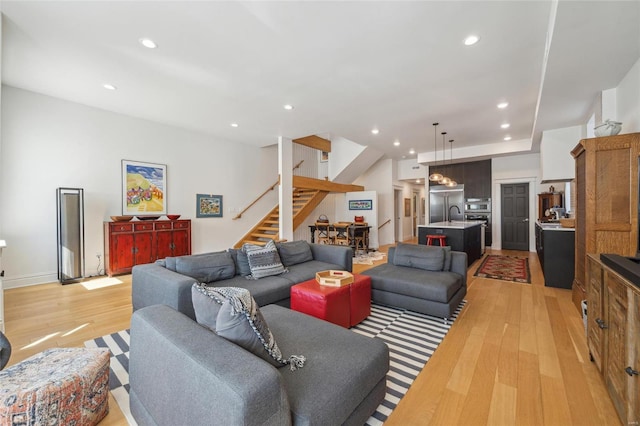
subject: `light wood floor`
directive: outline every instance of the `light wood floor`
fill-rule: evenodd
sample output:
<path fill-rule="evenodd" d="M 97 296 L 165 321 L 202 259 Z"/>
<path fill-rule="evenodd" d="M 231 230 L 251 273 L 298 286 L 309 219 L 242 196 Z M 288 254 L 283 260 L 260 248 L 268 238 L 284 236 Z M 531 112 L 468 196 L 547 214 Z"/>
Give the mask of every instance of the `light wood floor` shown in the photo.
<path fill-rule="evenodd" d="M 532 285 L 472 277 L 480 261 L 469 267 L 467 304 L 442 343 L 386 423 L 393 425 L 621 425 L 600 376 L 589 359 L 582 319 L 571 301 L 571 291 L 545 287 L 536 253 L 503 251 L 494 253 L 529 257 L 532 276 Z M 131 312 L 131 277 L 127 275 L 117 277 L 121 283 L 92 290 L 87 289 L 80 284 L 62 286 L 57 283 L 5 290 L 6 333 L 14 350 L 9 364 L 16 363 L 48 347 L 61 346 L 83 346 L 84 341 L 124 329 L 129 327 Z M 114 399 L 110 398 L 111 412 L 100 425 L 127 425 Z M 354 272 L 359 272 L 371 266 L 354 264 Z"/>

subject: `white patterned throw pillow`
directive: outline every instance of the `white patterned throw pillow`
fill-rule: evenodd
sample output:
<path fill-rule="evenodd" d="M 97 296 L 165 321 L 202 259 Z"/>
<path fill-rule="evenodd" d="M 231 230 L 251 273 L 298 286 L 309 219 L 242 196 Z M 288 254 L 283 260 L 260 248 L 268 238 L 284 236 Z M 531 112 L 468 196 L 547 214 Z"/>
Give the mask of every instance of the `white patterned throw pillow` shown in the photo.
<path fill-rule="evenodd" d="M 282 274 L 287 271 L 281 261 L 275 242 L 271 240 L 263 246 L 260 246 L 246 243 L 242 246 L 242 250 L 247 256 L 251 273 L 247 278 L 258 279 L 265 277 Z"/>
<path fill-rule="evenodd" d="M 303 355 L 293 355 L 286 359 L 282 355 L 273 335 L 270 330 L 255 301 L 248 290 L 235 287 L 206 288 L 207 295 L 220 305 L 215 324 L 215 332 L 220 336 L 238 345 L 269 362 L 277 368 L 288 364 L 292 372 L 304 366 L 306 359 Z"/>

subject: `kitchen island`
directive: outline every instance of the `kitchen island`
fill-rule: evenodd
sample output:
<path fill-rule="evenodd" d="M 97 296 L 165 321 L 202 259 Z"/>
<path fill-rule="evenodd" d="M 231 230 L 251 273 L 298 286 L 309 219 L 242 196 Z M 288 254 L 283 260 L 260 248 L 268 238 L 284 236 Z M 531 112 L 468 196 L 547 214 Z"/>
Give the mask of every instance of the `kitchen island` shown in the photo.
<path fill-rule="evenodd" d="M 482 256 L 481 237 L 481 232 L 483 232 L 482 221 L 447 221 L 443 222 L 436 222 L 425 225 L 418 225 L 418 244 L 426 244 L 427 240 L 426 235 L 443 235 L 447 236 L 446 245 L 450 246 L 453 251 L 461 251 L 467 253 L 469 266 Z"/>

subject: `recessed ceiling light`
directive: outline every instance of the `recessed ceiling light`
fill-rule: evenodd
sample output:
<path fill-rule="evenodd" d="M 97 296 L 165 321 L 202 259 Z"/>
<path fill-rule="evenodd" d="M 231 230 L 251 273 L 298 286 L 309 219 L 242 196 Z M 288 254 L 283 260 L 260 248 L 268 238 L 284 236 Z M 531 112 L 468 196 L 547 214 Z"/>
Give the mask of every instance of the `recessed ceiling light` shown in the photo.
<path fill-rule="evenodd" d="M 398 141 L 394 141 L 393 145 L 395 146 L 399 146 L 400 144 L 400 142 Z"/>
<path fill-rule="evenodd" d="M 104 84 L 103 87 L 108 90 L 114 91 L 117 90 L 117 87 L 111 84 Z"/>
<path fill-rule="evenodd" d="M 510 127 L 510 124 L 508 123 L 504 123 L 503 125 L 502 123 L 500 127 L 503 129 L 506 129 Z"/>
<path fill-rule="evenodd" d="M 505 136 L 504 139 L 506 141 L 510 141 L 512 139 L 511 136 Z"/>
<path fill-rule="evenodd" d="M 474 45 L 475 44 L 479 41 L 479 37 L 475 35 L 471 35 L 467 37 L 466 37 L 464 41 L 464 44 L 468 46 Z"/>
<path fill-rule="evenodd" d="M 376 128 L 375 128 L 371 130 L 371 133 L 375 135 L 379 134 L 379 130 Z"/>
<path fill-rule="evenodd" d="M 283 106 L 285 110 L 292 110 L 295 108 L 292 105 L 288 104 L 287 104 Z"/>
<path fill-rule="evenodd" d="M 419 184 L 420 182 L 421 184 L 421 180 L 420 179 L 416 179 L 416 181 L 415 182 Z"/>
<path fill-rule="evenodd" d="M 507 107 L 509 105 L 508 102 L 502 102 L 498 104 L 497 105 L 497 106 L 499 109 L 503 109 Z"/>
<path fill-rule="evenodd" d="M 230 123 L 231 127 L 237 128 L 239 126 L 238 123 L 231 123 L 231 125 Z"/>
<path fill-rule="evenodd" d="M 415 150 L 413 149 L 412 148 L 409 152 L 409 154 L 413 155 L 414 153 L 415 155 Z"/>
<path fill-rule="evenodd" d="M 157 44 L 152 40 L 148 38 L 142 38 L 138 40 L 143 46 L 149 48 L 149 49 L 153 49 L 157 48 Z"/>

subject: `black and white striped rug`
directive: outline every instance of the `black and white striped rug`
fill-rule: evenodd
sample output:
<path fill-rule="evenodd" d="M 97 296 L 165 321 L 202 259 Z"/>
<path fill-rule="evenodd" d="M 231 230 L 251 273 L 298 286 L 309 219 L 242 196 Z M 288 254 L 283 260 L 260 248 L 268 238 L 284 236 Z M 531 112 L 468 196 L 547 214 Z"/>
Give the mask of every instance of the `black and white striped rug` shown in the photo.
<path fill-rule="evenodd" d="M 390 369 L 387 375 L 387 392 L 384 400 L 366 423 L 371 426 L 383 424 L 404 395 L 445 336 L 467 301 L 463 301 L 450 320 L 445 323 L 443 319 L 429 316 L 401 309 L 372 304 L 371 316 L 350 330 L 366 336 L 380 338 L 388 345 L 390 353 Z M 129 351 L 129 329 L 84 342 L 86 347 L 107 347 L 111 350 L 110 379 L 110 388 L 113 396 L 130 425 L 137 425 L 129 410 L 129 386 L 128 373 Z"/>

